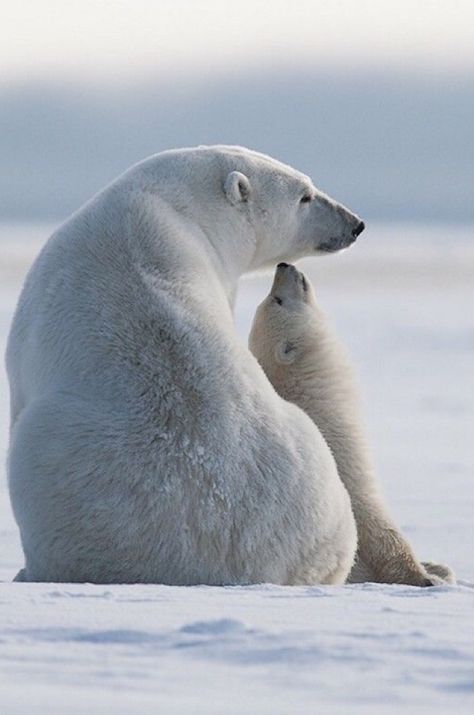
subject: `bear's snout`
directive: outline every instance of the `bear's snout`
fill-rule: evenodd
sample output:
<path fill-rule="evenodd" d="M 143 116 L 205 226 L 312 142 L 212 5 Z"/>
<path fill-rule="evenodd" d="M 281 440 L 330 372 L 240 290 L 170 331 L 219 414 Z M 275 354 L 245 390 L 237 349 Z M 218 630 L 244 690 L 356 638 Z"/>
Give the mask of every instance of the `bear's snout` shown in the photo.
<path fill-rule="evenodd" d="M 357 226 L 353 229 L 352 234 L 353 237 L 356 238 L 360 235 L 365 228 L 365 222 L 361 220 Z"/>

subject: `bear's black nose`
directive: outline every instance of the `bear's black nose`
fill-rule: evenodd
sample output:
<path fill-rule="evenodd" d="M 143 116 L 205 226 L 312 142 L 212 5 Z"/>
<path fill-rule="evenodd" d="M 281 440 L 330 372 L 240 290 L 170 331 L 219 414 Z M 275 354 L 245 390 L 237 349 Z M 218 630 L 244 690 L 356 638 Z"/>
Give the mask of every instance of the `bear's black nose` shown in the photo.
<path fill-rule="evenodd" d="M 286 268 L 290 265 L 288 263 L 284 262 L 280 262 L 277 266 L 277 268 Z"/>
<path fill-rule="evenodd" d="M 358 237 L 365 227 L 365 223 L 362 221 L 360 221 L 356 228 L 352 231 L 352 235 L 354 238 Z"/>

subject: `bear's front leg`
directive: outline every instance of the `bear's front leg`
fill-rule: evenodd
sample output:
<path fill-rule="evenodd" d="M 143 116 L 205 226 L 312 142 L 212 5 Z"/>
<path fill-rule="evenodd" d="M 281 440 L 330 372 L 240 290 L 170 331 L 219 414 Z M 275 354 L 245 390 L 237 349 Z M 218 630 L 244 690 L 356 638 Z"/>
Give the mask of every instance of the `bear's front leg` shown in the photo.
<path fill-rule="evenodd" d="M 440 579 L 442 583 L 452 584 L 456 584 L 456 578 L 454 572 L 447 566 L 442 564 L 438 564 L 433 562 L 422 562 L 422 565 L 427 572 L 430 579 L 435 578 Z"/>
<path fill-rule="evenodd" d="M 359 540 L 357 557 L 348 579 L 349 583 L 373 582 L 391 584 L 395 583 L 423 587 L 438 585 L 445 582 L 443 576 L 448 575 L 448 569 L 430 570 L 423 564 L 419 563 L 409 544 L 395 526 L 379 515 L 363 516 L 359 513 L 357 519 Z"/>

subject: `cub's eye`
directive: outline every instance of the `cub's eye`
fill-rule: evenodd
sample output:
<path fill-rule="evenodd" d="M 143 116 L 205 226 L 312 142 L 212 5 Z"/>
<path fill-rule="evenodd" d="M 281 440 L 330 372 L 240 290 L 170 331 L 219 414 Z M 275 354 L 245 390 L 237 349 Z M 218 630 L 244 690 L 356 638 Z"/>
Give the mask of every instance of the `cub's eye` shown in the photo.
<path fill-rule="evenodd" d="M 277 296 L 274 296 L 274 301 L 278 303 L 280 306 L 282 303 L 282 299 Z"/>
<path fill-rule="evenodd" d="M 312 195 L 308 193 L 309 194 L 304 194 L 302 198 L 300 199 L 300 203 L 305 204 L 310 203 L 312 200 Z"/>
<path fill-rule="evenodd" d="M 302 273 L 301 275 L 301 279 L 303 290 L 306 292 L 308 288 L 307 282 L 304 275 Z"/>

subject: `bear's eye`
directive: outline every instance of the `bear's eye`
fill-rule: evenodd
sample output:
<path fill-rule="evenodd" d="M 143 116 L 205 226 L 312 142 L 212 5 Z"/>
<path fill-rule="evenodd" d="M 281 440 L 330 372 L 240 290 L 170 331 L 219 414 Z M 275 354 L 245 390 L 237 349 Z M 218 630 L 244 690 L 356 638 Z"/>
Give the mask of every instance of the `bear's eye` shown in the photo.
<path fill-rule="evenodd" d="M 309 203 L 312 201 L 312 195 L 308 193 L 305 193 L 300 200 L 300 203 L 304 204 Z"/>
<path fill-rule="evenodd" d="M 281 305 L 282 303 L 282 299 L 277 296 L 274 296 L 274 301 L 278 303 L 277 304 Z"/>

